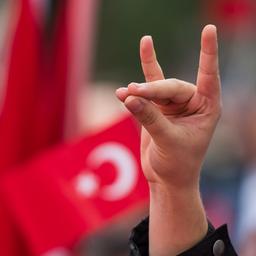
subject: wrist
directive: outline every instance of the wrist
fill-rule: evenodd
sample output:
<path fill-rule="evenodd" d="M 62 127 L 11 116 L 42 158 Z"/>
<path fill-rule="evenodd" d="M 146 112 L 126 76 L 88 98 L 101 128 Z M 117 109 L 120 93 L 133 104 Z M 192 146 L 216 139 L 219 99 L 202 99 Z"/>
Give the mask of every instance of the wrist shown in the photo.
<path fill-rule="evenodd" d="M 153 194 L 165 194 L 171 197 L 176 195 L 183 196 L 181 195 L 188 196 L 199 196 L 200 198 L 199 178 L 197 179 L 195 178 L 194 180 L 190 179 L 190 182 L 186 182 L 182 183 L 178 182 L 166 182 L 165 180 L 161 181 L 148 181 L 150 192 Z"/>
<path fill-rule="evenodd" d="M 155 188 L 160 188 L 166 191 L 174 191 L 172 192 L 178 191 L 182 193 L 188 191 L 194 191 L 199 190 L 199 186 L 201 169 L 201 164 L 196 163 L 199 161 L 191 162 L 193 161 L 186 161 L 191 164 L 186 163 L 186 166 L 180 167 L 173 163 L 167 167 L 168 166 L 164 166 L 160 165 L 150 167 L 144 166 L 143 170 L 148 181 L 150 188 L 154 189 Z"/>
<path fill-rule="evenodd" d="M 190 248 L 199 242 L 207 234 L 208 225 L 206 215 L 202 203 L 199 190 L 197 186 L 179 189 L 175 189 L 172 187 L 161 184 L 151 183 L 150 186 L 150 220 L 149 241 L 150 255 L 154 256 L 155 255 L 176 255 Z M 157 246 L 161 243 L 161 248 Z"/>

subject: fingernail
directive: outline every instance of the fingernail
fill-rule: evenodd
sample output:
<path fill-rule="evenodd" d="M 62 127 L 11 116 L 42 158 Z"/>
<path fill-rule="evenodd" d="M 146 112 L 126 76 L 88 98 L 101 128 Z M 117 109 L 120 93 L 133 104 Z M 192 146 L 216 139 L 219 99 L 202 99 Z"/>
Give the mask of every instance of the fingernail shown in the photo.
<path fill-rule="evenodd" d="M 134 114 L 138 113 L 142 111 L 144 107 L 144 103 L 139 99 L 135 99 L 131 101 L 130 100 L 127 104 L 126 102 L 126 106 L 130 112 Z"/>
<path fill-rule="evenodd" d="M 138 88 L 142 88 L 146 87 L 146 84 L 144 83 L 137 83 L 133 82 L 128 85 L 130 86 L 134 86 Z"/>
<path fill-rule="evenodd" d="M 150 35 L 145 35 L 144 38 L 148 38 L 148 39 L 152 40 L 152 36 Z"/>
<path fill-rule="evenodd" d="M 121 87 L 117 89 L 116 88 L 116 92 L 120 92 L 127 91 L 129 89 L 126 87 Z"/>

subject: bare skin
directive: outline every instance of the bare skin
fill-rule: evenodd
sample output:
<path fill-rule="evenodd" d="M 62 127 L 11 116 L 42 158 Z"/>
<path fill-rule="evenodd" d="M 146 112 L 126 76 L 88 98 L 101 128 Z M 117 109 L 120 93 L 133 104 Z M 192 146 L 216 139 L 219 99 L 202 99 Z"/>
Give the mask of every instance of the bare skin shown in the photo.
<path fill-rule="evenodd" d="M 190 248 L 204 237 L 207 231 L 207 221 L 200 197 L 199 182 L 201 166 L 221 112 L 221 93 L 218 62 L 218 56 L 217 35 L 215 26 L 209 25 L 203 28 L 199 66 L 196 85 L 176 79 L 165 79 L 155 53 L 152 38 L 148 36 L 142 38 L 140 46 L 140 53 L 143 72 L 145 76 L 146 83 L 130 83 L 127 88 L 119 88 L 116 92 L 117 97 L 123 102 L 126 107 L 142 125 L 141 148 L 141 157 L 142 167 L 150 188 L 150 199 L 149 252 L 151 256 L 169 256 L 176 255 Z"/>

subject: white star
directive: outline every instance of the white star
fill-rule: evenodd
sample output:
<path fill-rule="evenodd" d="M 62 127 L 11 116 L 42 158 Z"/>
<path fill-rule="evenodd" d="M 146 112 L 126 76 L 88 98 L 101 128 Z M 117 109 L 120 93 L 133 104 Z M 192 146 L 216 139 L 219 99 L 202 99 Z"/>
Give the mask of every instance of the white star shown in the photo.
<path fill-rule="evenodd" d="M 91 197 L 94 196 L 99 188 L 99 181 L 97 177 L 92 173 L 88 171 L 85 171 L 88 173 L 80 174 L 76 179 L 76 189 L 78 193 L 82 195 L 87 197 Z"/>

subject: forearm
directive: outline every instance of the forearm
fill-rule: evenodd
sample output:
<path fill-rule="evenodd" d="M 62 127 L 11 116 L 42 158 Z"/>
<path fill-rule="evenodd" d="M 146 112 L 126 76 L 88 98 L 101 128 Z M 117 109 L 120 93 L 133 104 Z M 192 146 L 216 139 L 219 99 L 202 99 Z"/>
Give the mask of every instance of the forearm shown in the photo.
<path fill-rule="evenodd" d="M 200 196 L 199 189 L 187 189 L 179 190 L 154 183 L 150 185 L 150 210 L 149 233 L 149 256 L 174 256 L 192 247 L 205 237 L 208 227 L 207 220 Z"/>

